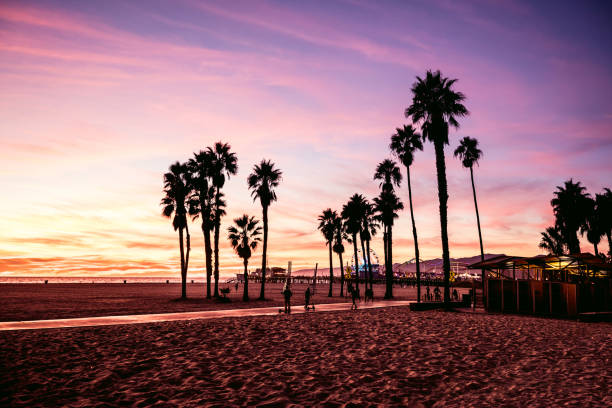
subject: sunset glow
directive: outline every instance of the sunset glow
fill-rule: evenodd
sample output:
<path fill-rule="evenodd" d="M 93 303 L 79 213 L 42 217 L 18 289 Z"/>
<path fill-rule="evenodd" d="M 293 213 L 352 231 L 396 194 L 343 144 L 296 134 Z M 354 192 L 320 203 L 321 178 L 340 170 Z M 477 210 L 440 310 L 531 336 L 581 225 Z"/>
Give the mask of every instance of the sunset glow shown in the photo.
<path fill-rule="evenodd" d="M 242 263 L 225 238 L 232 219 L 245 213 L 261 218 L 261 206 L 251 198 L 246 179 L 254 164 L 266 157 L 284 171 L 277 202 L 270 207 L 269 265 L 284 266 L 291 260 L 294 268 L 328 267 L 327 249 L 317 226 L 317 215 L 327 207 L 338 210 L 354 192 L 373 198 L 380 188 L 372 178 L 377 163 L 391 156 L 388 145 L 395 128 L 409 122 L 403 111 L 411 102 L 410 88 L 416 77 L 431 68 L 458 80 L 454 88 L 466 94 L 469 114 L 451 134 L 446 156 L 449 191 L 450 257 L 475 256 L 479 249 L 469 172 L 451 155 L 461 136 L 477 137 L 484 157 L 474 169 L 485 252 L 524 255 L 539 255 L 540 232 L 554 222 L 550 202 L 555 187 L 572 177 L 584 184 L 592 195 L 612 185 L 612 32 L 609 10 L 581 9 L 560 2 L 554 10 L 521 1 L 481 2 L 423 1 L 374 4 L 358 1 L 316 2 L 204 2 L 182 0 L 170 2 L 1 1 L 0 7 L 0 190 L 0 276 L 179 276 L 178 236 L 161 213 L 162 175 L 173 161 L 183 161 L 219 140 L 230 144 L 238 157 L 239 172 L 224 187 L 228 205 L 221 232 L 221 271 L 225 276 L 240 270 Z M 434 147 L 427 142 L 411 170 L 416 220 L 422 259 L 441 257 Z M 405 209 L 394 227 L 393 262 L 404 262 L 414 257 L 409 213 Z M 192 244 L 189 278 L 203 277 L 203 240 L 198 220 L 190 224 Z M 407 207 L 408 193 L 404 182 L 397 193 Z M 259 249 L 249 261 L 253 269 L 262 261 Z M 382 237 L 373 240 L 374 251 L 382 253 Z M 585 252 L 593 248 L 581 237 Z M 600 251 L 607 252 L 607 241 L 602 240 Z"/>

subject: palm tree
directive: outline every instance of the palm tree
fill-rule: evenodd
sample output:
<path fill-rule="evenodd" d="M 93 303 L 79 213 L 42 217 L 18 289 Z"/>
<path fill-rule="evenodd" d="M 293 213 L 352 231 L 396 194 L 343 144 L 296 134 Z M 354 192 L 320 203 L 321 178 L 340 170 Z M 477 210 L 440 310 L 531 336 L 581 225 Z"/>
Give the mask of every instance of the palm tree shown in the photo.
<path fill-rule="evenodd" d="M 163 207 L 162 214 L 169 219 L 174 213 L 174 217 L 172 221 L 174 230 L 179 232 L 179 241 L 181 268 L 182 289 L 181 298 L 186 299 L 186 285 L 190 246 L 190 238 L 187 220 L 187 201 L 189 197 L 188 180 L 188 170 L 186 165 L 176 162 L 169 167 L 169 172 L 164 174 L 164 186 L 163 191 L 165 195 L 160 202 Z M 186 237 L 184 243 L 183 239 L 184 229 Z"/>
<path fill-rule="evenodd" d="M 230 226 L 228 229 L 228 238 L 232 246 L 240 258 L 243 258 L 244 270 L 244 282 L 243 301 L 249 301 L 248 288 L 248 260 L 260 241 L 261 228 L 258 224 L 258 220 L 245 214 L 244 215 L 233 220 L 236 226 Z"/>
<path fill-rule="evenodd" d="M 459 146 L 455 149 L 454 154 L 455 157 L 459 157 L 462 162 L 463 167 L 469 168 L 470 172 L 471 182 L 476 215 L 479 240 L 481 257 L 481 262 L 484 262 L 484 253 L 479 214 L 475 189 L 473 173 L 473 165 L 478 163 L 479 160 L 482 156 L 482 152 L 478 147 L 478 143 L 477 139 L 466 136 L 460 142 Z M 484 267 L 481 271 L 481 278 L 484 292 L 485 272 Z"/>
<path fill-rule="evenodd" d="M 399 187 L 402 179 L 401 171 L 395 162 L 389 159 L 384 159 L 377 167 L 374 176 L 374 180 L 381 180 L 380 186 L 382 190 L 387 191 L 393 190 L 395 186 Z"/>
<path fill-rule="evenodd" d="M 214 296 L 218 298 L 219 262 L 219 238 L 221 222 L 221 218 L 226 214 L 220 203 L 221 197 L 221 190 L 225 184 L 226 178 L 229 179 L 231 175 L 236 175 L 238 170 L 237 163 L 237 157 L 235 153 L 230 152 L 231 147 L 228 143 L 216 142 L 213 147 L 208 147 L 207 152 L 210 157 L 210 161 L 211 169 L 210 174 L 213 186 L 215 187 L 215 209 L 213 213 L 215 217 L 214 220 L 214 255 L 215 259 L 214 266 Z"/>
<path fill-rule="evenodd" d="M 277 200 L 277 196 L 273 188 L 277 187 L 282 179 L 282 172 L 269 160 L 264 159 L 260 163 L 255 165 L 252 172 L 247 179 L 248 185 L 254 200 L 259 199 L 262 206 L 263 218 L 263 240 L 262 263 L 262 268 L 260 300 L 265 300 L 265 287 L 266 265 L 267 250 L 268 228 L 268 209 L 271 203 Z"/>
<path fill-rule="evenodd" d="M 598 207 L 596 199 L 588 198 L 589 201 L 587 214 L 585 218 L 585 223 L 579 228 L 582 235 L 586 234 L 587 239 L 594 247 L 595 256 L 599 256 L 598 247 L 602 237 L 605 233 L 603 229 L 601 220 L 602 216 L 602 210 Z"/>
<path fill-rule="evenodd" d="M 346 232 L 345 225 L 341 217 L 337 217 L 333 222 L 334 228 L 334 240 L 333 251 L 338 254 L 339 258 L 340 268 L 340 296 L 343 297 L 344 295 L 343 289 L 344 287 L 344 268 L 342 255 L 345 250 L 343 242 L 347 240 L 348 236 Z"/>
<path fill-rule="evenodd" d="M 329 250 L 330 280 L 328 297 L 332 297 L 333 293 L 333 271 L 332 252 L 333 242 L 335 234 L 335 228 L 334 221 L 338 218 L 338 214 L 329 208 L 322 212 L 322 214 L 318 216 L 319 224 L 318 229 L 320 230 L 324 237 Z"/>
<path fill-rule="evenodd" d="M 604 188 L 604 192 L 601 194 L 596 194 L 596 203 L 599 214 L 601 228 L 603 232 L 606 236 L 608 241 L 609 249 L 608 255 L 612 258 L 612 191 L 608 188 Z"/>
<path fill-rule="evenodd" d="M 411 185 L 410 168 L 414 160 L 414 154 L 416 150 L 423 150 L 423 145 L 421 139 L 421 135 L 410 125 L 404 125 L 403 128 L 396 128 L 396 133 L 391 138 L 390 148 L 400 161 L 406 167 L 407 173 L 407 181 L 409 196 L 410 212 L 412 223 L 413 241 L 414 239 L 416 265 L 417 287 L 417 302 L 421 302 L 420 267 L 420 259 L 416 227 L 413 209 Z"/>
<path fill-rule="evenodd" d="M 385 264 L 385 271 L 386 289 L 384 298 L 389 299 L 393 298 L 393 282 L 392 259 L 392 228 L 394 221 L 398 216 L 397 212 L 404 209 L 403 204 L 396 195 L 393 190 L 382 190 L 379 196 L 374 198 L 375 208 L 378 213 L 379 217 L 385 228 L 384 243 L 386 249 Z"/>
<path fill-rule="evenodd" d="M 202 230 L 204 238 L 204 247 L 206 271 L 206 297 L 211 298 L 212 257 L 211 238 L 210 234 L 213 228 L 215 220 L 214 214 L 215 202 L 215 188 L 210 180 L 211 158 L 209 154 L 203 150 L 194 154 L 194 158 L 190 159 L 188 163 L 189 168 L 190 180 L 193 192 L 190 201 L 189 211 L 195 221 L 200 216 L 202 223 Z"/>
<path fill-rule="evenodd" d="M 355 276 L 356 289 L 359 290 L 359 262 L 357 244 L 357 235 L 361 231 L 365 198 L 359 194 L 354 194 L 345 205 L 344 203 L 341 213 L 341 216 L 344 221 L 346 232 L 351 235 L 353 244 L 355 265 L 355 270 L 356 278 Z"/>
<path fill-rule="evenodd" d="M 448 143 L 448 137 L 449 125 L 458 128 L 457 118 L 468 115 L 468 111 L 462 103 L 465 97 L 461 92 L 456 92 L 452 88 L 456 80 L 443 77 L 439 71 L 427 71 L 424 79 L 417 76 L 417 81 L 412 85 L 413 98 L 412 103 L 405 111 L 405 117 L 411 117 L 414 123 L 421 123 L 422 138 L 428 140 L 434 144 L 436 162 L 441 233 L 444 279 L 444 303 L 448 305 L 450 298 L 449 282 L 450 278 L 450 260 L 447 225 L 447 207 L 448 197 L 444 148 Z"/>
<path fill-rule="evenodd" d="M 554 197 L 551 202 L 556 220 L 556 225 L 559 229 L 566 245 L 570 254 L 575 254 L 580 253 L 580 245 L 577 233 L 581 226 L 585 224 L 587 215 L 590 207 L 590 195 L 586 192 L 586 188 L 579 182 L 575 183 L 570 179 L 564 183 L 563 187 L 557 185 L 557 191 L 554 192 Z"/>
<path fill-rule="evenodd" d="M 564 251 L 564 242 L 561 233 L 557 227 L 553 226 L 554 227 L 547 227 L 546 231 L 541 233 L 542 236 L 539 245 L 540 248 L 547 250 L 549 254 L 556 255 L 563 255 Z"/>
<path fill-rule="evenodd" d="M 364 208 L 364 214 L 362 222 L 362 247 L 364 240 L 366 245 L 364 254 L 366 254 L 365 259 L 367 262 L 370 288 L 373 292 L 373 275 L 370 250 L 370 243 L 373 236 L 375 236 L 378 230 L 378 224 L 376 214 L 373 205 L 366 201 Z"/>

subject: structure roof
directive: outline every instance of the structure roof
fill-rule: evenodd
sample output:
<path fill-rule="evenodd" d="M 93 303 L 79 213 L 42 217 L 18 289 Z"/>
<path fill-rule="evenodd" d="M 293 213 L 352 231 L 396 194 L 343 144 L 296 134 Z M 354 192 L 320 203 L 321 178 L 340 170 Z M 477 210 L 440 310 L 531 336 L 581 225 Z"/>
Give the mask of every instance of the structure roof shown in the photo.
<path fill-rule="evenodd" d="M 584 265 L 590 269 L 607 270 L 612 272 L 612 263 L 609 263 L 594 255 L 589 253 L 577 253 L 579 254 L 559 255 L 540 255 L 532 257 L 509 256 L 503 255 L 469 265 L 468 269 L 504 269 L 538 267 L 545 269 L 575 269 Z"/>

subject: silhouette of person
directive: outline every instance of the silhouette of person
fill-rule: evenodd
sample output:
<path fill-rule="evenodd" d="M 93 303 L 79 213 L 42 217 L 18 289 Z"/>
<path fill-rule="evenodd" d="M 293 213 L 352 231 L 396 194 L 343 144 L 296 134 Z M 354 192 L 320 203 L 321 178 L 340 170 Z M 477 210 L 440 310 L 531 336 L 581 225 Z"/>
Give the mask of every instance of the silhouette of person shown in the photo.
<path fill-rule="evenodd" d="M 351 293 L 352 303 L 351 310 L 357 310 L 357 307 L 356 300 L 360 298 L 359 289 L 357 288 L 353 288 L 351 284 Z"/>
<path fill-rule="evenodd" d="M 426 300 L 429 301 L 431 300 L 430 288 L 428 285 L 426 288 Z"/>
<path fill-rule="evenodd" d="M 239 284 L 237 281 L 235 284 L 235 291 L 237 292 L 239 288 Z"/>
<path fill-rule="evenodd" d="M 284 311 L 286 314 L 290 314 L 291 311 L 290 306 L 290 301 L 292 294 L 292 293 L 288 286 L 287 287 L 282 293 L 284 296 Z"/>
<path fill-rule="evenodd" d="M 310 288 L 309 286 L 308 286 L 305 292 L 305 306 L 304 306 L 306 310 L 309 310 L 311 293 Z"/>
<path fill-rule="evenodd" d="M 436 286 L 434 290 L 435 299 L 436 301 L 440 301 L 441 299 L 440 294 L 441 292 L 438 286 Z"/>
<path fill-rule="evenodd" d="M 458 293 L 456 288 L 454 288 L 453 291 L 453 299 L 456 301 L 458 301 Z"/>

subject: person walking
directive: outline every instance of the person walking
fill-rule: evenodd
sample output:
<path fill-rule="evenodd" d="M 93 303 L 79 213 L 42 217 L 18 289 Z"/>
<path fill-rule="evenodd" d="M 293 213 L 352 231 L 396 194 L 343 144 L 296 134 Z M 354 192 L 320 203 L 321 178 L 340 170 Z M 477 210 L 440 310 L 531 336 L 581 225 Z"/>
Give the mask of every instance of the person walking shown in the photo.
<path fill-rule="evenodd" d="M 287 315 L 291 313 L 291 302 L 290 304 L 292 293 L 289 287 L 289 285 L 286 285 L 282 293 L 284 296 L 284 311 Z"/>

